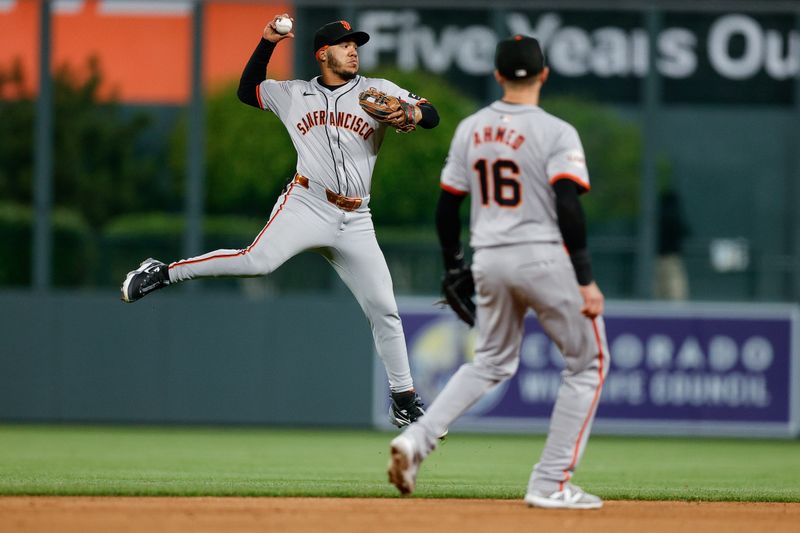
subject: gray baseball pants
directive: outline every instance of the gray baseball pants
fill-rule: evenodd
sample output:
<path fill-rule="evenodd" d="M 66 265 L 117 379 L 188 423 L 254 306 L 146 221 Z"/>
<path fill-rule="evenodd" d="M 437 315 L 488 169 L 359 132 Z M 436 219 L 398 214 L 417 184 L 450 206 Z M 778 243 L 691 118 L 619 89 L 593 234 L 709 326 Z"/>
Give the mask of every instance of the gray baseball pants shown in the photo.
<path fill-rule="evenodd" d="M 534 310 L 543 329 L 561 351 L 566 363 L 550 422 L 548 436 L 539 461 L 533 468 L 528 488 L 548 492 L 561 489 L 570 479 L 583 454 L 597 407 L 602 386 L 610 364 L 604 325 L 601 317 L 591 320 L 579 313 L 583 302 L 568 255 L 562 245 L 557 243 L 529 243 L 516 245 L 481 248 L 475 251 L 472 267 L 476 285 L 478 334 L 474 361 L 461 366 L 418 423 L 412 425 L 403 433 L 413 441 L 424 459 L 437 445 L 437 437 L 495 385 L 510 378 L 517 371 L 523 331 L 523 319 L 529 308 Z"/>
<path fill-rule="evenodd" d="M 393 292 L 391 276 L 382 252 L 378 246 L 367 197 L 357 210 L 345 211 L 327 201 L 323 186 L 311 181 L 307 188 L 294 181 L 280 197 L 273 208 L 269 221 L 249 247 L 242 249 L 221 249 L 195 257 L 174 262 L 169 265 L 170 282 L 175 283 L 192 279 L 225 276 L 260 276 L 270 274 L 290 258 L 303 251 L 314 251 L 324 256 L 354 295 L 369 321 L 377 351 L 385 366 L 391 391 L 400 392 L 412 389 L 413 385 L 402 326 Z"/>

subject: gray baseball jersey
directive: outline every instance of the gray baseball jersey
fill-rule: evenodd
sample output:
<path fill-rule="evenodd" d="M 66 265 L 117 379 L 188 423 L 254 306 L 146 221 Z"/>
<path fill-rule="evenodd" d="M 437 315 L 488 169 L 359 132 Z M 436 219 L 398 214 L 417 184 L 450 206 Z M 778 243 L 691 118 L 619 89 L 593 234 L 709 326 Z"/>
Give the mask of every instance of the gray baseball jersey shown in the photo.
<path fill-rule="evenodd" d="M 347 196 L 364 197 L 370 195 L 372 175 L 378 152 L 387 130 L 385 125 L 368 116 L 359 106 L 357 97 L 360 92 L 372 87 L 415 104 L 426 101 L 386 80 L 359 76 L 333 92 L 320 85 L 317 78 L 310 81 L 300 80 L 284 81 L 266 80 L 261 83 L 258 94 L 261 106 L 274 112 L 287 128 L 298 155 L 296 172 L 311 177 L 325 187 Z"/>
<path fill-rule="evenodd" d="M 589 190 L 589 179 L 580 139 L 572 126 L 535 106 L 495 102 L 462 121 L 456 131 L 441 178 L 441 187 L 454 194 L 471 194 L 471 243 L 475 251 L 471 270 L 475 279 L 478 335 L 474 362 L 463 365 L 436 399 L 424 417 L 406 431 L 424 457 L 436 447 L 438 435 L 497 383 L 512 376 L 518 368 L 524 315 L 533 308 L 542 327 L 559 348 L 566 362 L 545 448 L 529 479 L 529 491 L 560 491 L 569 480 L 583 453 L 610 361 L 602 317 L 591 320 L 581 314 L 582 299 L 571 262 L 562 243 L 552 183 L 569 178 Z"/>
<path fill-rule="evenodd" d="M 555 196 L 551 185 L 558 179 L 572 179 L 588 190 L 590 186 L 583 150 L 578 134 L 572 126 L 535 106 L 514 105 L 498 101 L 462 121 L 455 133 L 445 167 L 442 172 L 441 184 L 444 189 L 459 194 L 471 193 L 471 246 L 475 248 L 527 242 L 552 242 L 561 240 L 555 208 Z"/>
<path fill-rule="evenodd" d="M 211 276 L 252 276 L 269 274 L 295 255 L 308 250 L 317 252 L 327 259 L 354 295 L 368 318 L 378 353 L 385 365 L 391 390 L 396 393 L 413 389 L 403 331 L 394 295 L 390 273 L 376 239 L 369 206 L 372 172 L 387 126 L 368 116 L 358 105 L 358 94 L 371 86 L 414 103 L 424 101 L 387 80 L 357 77 L 332 91 L 320 84 L 317 79 L 285 81 L 264 80 L 259 86 L 258 95 L 260 107 L 274 112 L 286 127 L 297 151 L 297 176 L 275 203 L 269 220 L 252 244 L 243 249 L 224 249 L 169 264 L 170 283 Z M 331 192 L 346 196 L 351 203 L 347 209 L 331 202 Z"/>

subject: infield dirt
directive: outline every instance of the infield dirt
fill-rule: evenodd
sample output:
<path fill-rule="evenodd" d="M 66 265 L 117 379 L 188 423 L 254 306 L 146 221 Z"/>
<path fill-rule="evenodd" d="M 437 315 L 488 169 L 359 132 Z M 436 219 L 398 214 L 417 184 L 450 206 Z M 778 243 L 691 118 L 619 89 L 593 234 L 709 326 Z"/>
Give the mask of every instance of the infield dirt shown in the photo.
<path fill-rule="evenodd" d="M 36 533 L 150 532 L 201 532 L 222 531 L 230 533 L 258 531 L 347 533 L 382 531 L 453 533 L 544 531 L 588 531 L 601 533 L 698 531 L 703 532 L 796 532 L 800 523 L 800 503 L 724 503 L 625 501 L 608 501 L 603 509 L 595 511 L 554 511 L 527 508 L 522 501 L 506 500 L 430 499 L 399 499 L 236 497 L 35 497 L 10 496 L 0 498 L 0 532 Z"/>

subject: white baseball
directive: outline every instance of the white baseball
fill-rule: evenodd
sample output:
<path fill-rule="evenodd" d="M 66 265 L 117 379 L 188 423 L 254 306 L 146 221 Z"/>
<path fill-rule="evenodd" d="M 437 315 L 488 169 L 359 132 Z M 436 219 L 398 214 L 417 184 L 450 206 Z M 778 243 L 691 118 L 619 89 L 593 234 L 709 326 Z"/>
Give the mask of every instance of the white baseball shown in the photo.
<path fill-rule="evenodd" d="M 291 20 L 287 17 L 281 17 L 276 20 L 274 24 L 276 32 L 281 35 L 288 34 L 291 30 L 293 25 Z"/>

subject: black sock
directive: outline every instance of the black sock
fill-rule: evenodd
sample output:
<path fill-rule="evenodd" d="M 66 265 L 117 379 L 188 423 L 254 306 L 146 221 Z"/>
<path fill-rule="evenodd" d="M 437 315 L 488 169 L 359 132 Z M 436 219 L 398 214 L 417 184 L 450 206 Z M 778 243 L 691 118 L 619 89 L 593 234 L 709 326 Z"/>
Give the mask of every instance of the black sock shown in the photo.
<path fill-rule="evenodd" d="M 170 283 L 169 273 L 169 269 L 168 265 L 165 265 L 158 270 L 159 280 L 160 281 L 166 284 Z"/>
<path fill-rule="evenodd" d="M 397 392 L 392 392 L 391 395 L 394 402 L 399 406 L 407 405 L 412 404 L 416 396 L 416 392 L 413 389 L 409 391 Z"/>

